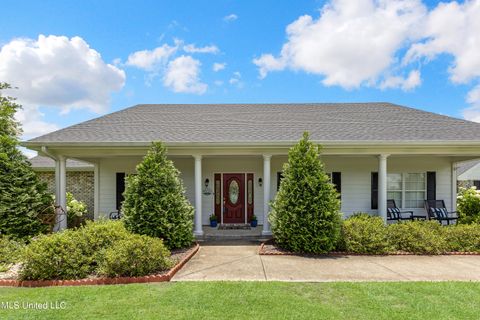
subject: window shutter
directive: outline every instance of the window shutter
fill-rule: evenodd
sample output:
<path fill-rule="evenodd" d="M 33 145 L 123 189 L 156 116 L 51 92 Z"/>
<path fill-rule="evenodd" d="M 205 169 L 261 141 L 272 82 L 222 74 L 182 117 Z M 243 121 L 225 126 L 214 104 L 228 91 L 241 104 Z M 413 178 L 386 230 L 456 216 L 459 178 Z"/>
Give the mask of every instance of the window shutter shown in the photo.
<path fill-rule="evenodd" d="M 477 187 L 477 190 L 480 190 L 480 180 L 474 180 L 473 183 L 473 185 Z"/>
<path fill-rule="evenodd" d="M 378 172 L 372 172 L 371 175 L 371 209 L 378 209 Z"/>
<path fill-rule="evenodd" d="M 334 185 L 336 189 L 336 190 L 339 194 L 341 197 L 341 172 L 332 172 L 332 182 Z"/>
<path fill-rule="evenodd" d="M 427 172 L 427 199 L 425 200 L 436 200 L 436 172 Z"/>
<path fill-rule="evenodd" d="M 125 190 L 125 173 L 116 172 L 116 209 L 120 211 L 122 204 L 124 200 L 123 194 Z"/>
<path fill-rule="evenodd" d="M 280 187 L 281 181 L 283 178 L 283 172 L 277 172 L 277 191 L 278 191 Z"/>

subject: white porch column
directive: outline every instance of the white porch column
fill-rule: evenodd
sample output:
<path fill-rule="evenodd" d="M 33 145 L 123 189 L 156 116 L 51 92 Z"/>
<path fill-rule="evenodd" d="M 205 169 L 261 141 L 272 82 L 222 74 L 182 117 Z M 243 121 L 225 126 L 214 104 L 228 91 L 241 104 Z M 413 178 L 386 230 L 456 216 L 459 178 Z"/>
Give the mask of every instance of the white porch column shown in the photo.
<path fill-rule="evenodd" d="M 263 226 L 262 235 L 271 235 L 270 225 L 269 224 L 268 217 L 270 209 L 269 205 L 270 199 L 270 187 L 271 159 L 272 155 L 263 155 L 263 182 L 264 204 L 264 219 Z"/>
<path fill-rule="evenodd" d="M 378 213 L 383 219 L 386 224 L 387 212 L 387 203 L 386 205 L 387 199 L 387 159 L 388 155 L 382 154 L 378 156 L 379 160 L 378 175 Z"/>
<path fill-rule="evenodd" d="M 455 162 L 452 162 L 451 177 L 451 199 L 452 197 L 451 204 L 451 211 L 454 212 L 457 210 L 457 166 Z"/>
<path fill-rule="evenodd" d="M 56 224 L 54 230 L 59 231 L 63 230 L 67 228 L 67 218 L 66 211 L 67 213 L 66 198 L 66 158 L 63 156 L 57 156 L 56 167 L 56 175 L 57 179 L 56 190 L 57 199 L 56 197 L 56 204 L 64 210 L 57 210 Z"/>
<path fill-rule="evenodd" d="M 202 155 L 194 155 L 195 163 L 194 176 L 195 174 L 195 227 L 194 234 L 198 236 L 203 235 L 202 222 Z"/>

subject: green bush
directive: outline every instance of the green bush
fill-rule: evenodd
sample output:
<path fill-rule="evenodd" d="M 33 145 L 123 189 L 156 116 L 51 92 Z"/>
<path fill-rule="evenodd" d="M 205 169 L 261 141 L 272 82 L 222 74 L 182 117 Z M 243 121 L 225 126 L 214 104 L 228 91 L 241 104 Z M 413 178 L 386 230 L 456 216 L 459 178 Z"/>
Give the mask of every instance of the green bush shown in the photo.
<path fill-rule="evenodd" d="M 6 237 L 0 237 L 0 272 L 7 271 L 10 264 L 18 262 L 22 251 L 25 245 L 23 241 L 20 241 Z"/>
<path fill-rule="evenodd" d="M 67 207 L 67 216 L 68 228 L 80 226 L 79 225 L 79 221 L 81 221 L 80 219 L 86 215 L 88 211 L 87 210 L 87 205 L 83 202 L 76 199 L 75 198 L 72 193 L 68 192 L 66 193 Z"/>
<path fill-rule="evenodd" d="M 411 221 L 392 224 L 388 226 L 388 236 L 393 246 L 396 250 L 419 254 L 440 254 L 448 251 L 448 246 L 444 234 L 444 228 L 436 221 L 429 220 L 427 221 Z"/>
<path fill-rule="evenodd" d="M 342 231 L 342 249 L 351 253 L 378 254 L 384 254 L 392 251 L 393 249 L 390 243 L 386 227 L 382 218 L 377 216 L 372 216 L 364 213 L 354 215 L 343 222 Z"/>
<path fill-rule="evenodd" d="M 114 245 L 119 241 L 127 238 L 131 236 L 131 233 L 127 231 L 122 221 L 102 220 L 96 221 L 87 221 L 84 227 L 76 229 L 75 233 L 79 238 L 79 245 L 83 245 L 82 249 L 86 255 L 90 257 L 92 266 L 92 270 L 98 261 L 103 249 L 107 248 Z"/>
<path fill-rule="evenodd" d="M 283 177 L 279 190 L 271 206 L 272 210 L 269 216 L 275 241 L 281 247 L 294 252 L 319 253 L 329 252 L 334 249 L 340 236 L 340 229 L 341 223 L 339 211 L 340 205 L 338 195 L 324 170 L 323 164 L 320 160 L 319 155 L 320 147 L 310 141 L 308 133 L 304 133 L 303 137 L 295 146 L 290 149 L 288 156 L 288 163 L 284 164 Z"/>
<path fill-rule="evenodd" d="M 169 268 L 172 264 L 169 258 L 170 253 L 163 243 L 162 239 L 148 237 L 143 235 L 133 235 L 125 239 L 118 241 L 115 245 L 105 249 L 99 262 L 99 266 L 98 271 L 99 275 L 111 277 L 124 276 L 142 276 L 155 273 Z"/>
<path fill-rule="evenodd" d="M 20 278 L 23 280 L 70 279 L 85 278 L 91 271 L 91 264 L 92 260 L 90 256 L 86 255 L 83 249 L 86 246 L 83 239 L 73 230 L 67 230 L 62 232 L 41 236 L 31 242 L 24 251 L 23 258 L 24 263 L 20 272 Z"/>
<path fill-rule="evenodd" d="M 20 272 L 20 278 L 24 280 L 69 279 L 84 278 L 100 271 L 99 266 L 100 261 L 105 265 L 111 265 L 112 256 L 112 250 L 121 244 L 127 250 L 132 249 L 131 258 L 147 264 L 144 269 L 133 263 L 131 264 L 123 265 L 123 272 L 139 273 L 143 270 L 148 270 L 154 265 L 165 265 L 165 259 L 169 255 L 168 251 L 162 251 L 165 255 L 159 255 L 159 243 L 148 239 L 160 241 L 162 240 L 149 238 L 145 236 L 141 238 L 127 231 L 121 221 L 104 221 L 92 222 L 88 221 L 85 226 L 75 229 L 70 229 L 50 235 L 44 235 L 32 240 L 30 244 L 25 248 L 22 257 L 23 266 Z M 139 239 L 145 242 L 147 246 L 132 247 L 138 245 Z M 111 258 L 105 258 L 108 253 Z M 153 245 L 152 249 L 147 247 Z M 156 257 L 159 261 L 155 262 Z"/>
<path fill-rule="evenodd" d="M 459 214 L 459 223 L 463 223 L 467 224 L 474 223 L 480 223 L 480 190 L 477 190 L 475 186 L 470 188 L 460 188 L 459 196 L 457 198 L 457 210 Z"/>
<path fill-rule="evenodd" d="M 450 251 L 467 252 L 480 252 L 480 224 L 472 224 L 468 225 L 460 224 L 459 225 L 449 226 L 444 228 L 444 235 Z"/>
<path fill-rule="evenodd" d="M 179 171 L 175 168 L 173 162 L 167 159 L 167 152 L 165 147 L 160 141 L 152 144 L 151 148 L 143 160 L 137 167 L 137 175 L 131 175 L 127 177 L 126 190 L 124 194 L 125 198 L 123 209 L 125 224 L 128 230 L 134 233 L 146 235 L 163 239 L 166 246 L 170 249 L 190 246 L 193 241 L 193 208 L 185 196 L 185 191 L 181 180 Z"/>
<path fill-rule="evenodd" d="M 18 148 L 19 144 L 19 137 L 22 131 L 19 124 L 15 119 L 16 112 L 21 109 L 20 105 L 16 103 L 14 98 L 2 95 L 2 90 L 11 89 L 10 85 L 0 82 L 0 235 L 5 235 L 16 238 L 27 238 L 47 231 L 47 226 L 43 225 L 38 216 L 39 214 L 52 205 L 53 201 L 51 196 L 47 191 L 46 183 L 41 183 L 37 175 L 33 170 L 27 159 Z"/>

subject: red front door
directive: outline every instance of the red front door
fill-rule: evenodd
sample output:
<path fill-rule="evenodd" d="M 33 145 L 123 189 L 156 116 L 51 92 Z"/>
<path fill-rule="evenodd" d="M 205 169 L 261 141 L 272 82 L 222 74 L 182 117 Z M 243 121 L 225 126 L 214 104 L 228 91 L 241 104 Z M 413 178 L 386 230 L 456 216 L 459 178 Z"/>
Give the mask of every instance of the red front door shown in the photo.
<path fill-rule="evenodd" d="M 245 223 L 245 174 L 223 174 L 223 192 L 224 208 L 224 212 L 223 223 Z"/>

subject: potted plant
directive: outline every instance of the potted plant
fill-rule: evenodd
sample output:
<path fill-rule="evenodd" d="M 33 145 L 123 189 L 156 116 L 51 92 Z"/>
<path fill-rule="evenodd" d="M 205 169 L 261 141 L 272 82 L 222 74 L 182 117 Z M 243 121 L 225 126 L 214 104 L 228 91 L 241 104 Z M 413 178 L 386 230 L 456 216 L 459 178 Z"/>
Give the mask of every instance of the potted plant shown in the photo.
<path fill-rule="evenodd" d="M 258 224 L 257 218 L 254 214 L 251 219 L 250 225 L 252 226 L 250 227 L 257 227 L 257 222 Z"/>
<path fill-rule="evenodd" d="M 217 218 L 215 214 L 211 214 L 209 218 L 210 220 L 210 226 L 213 228 L 217 227 Z"/>

